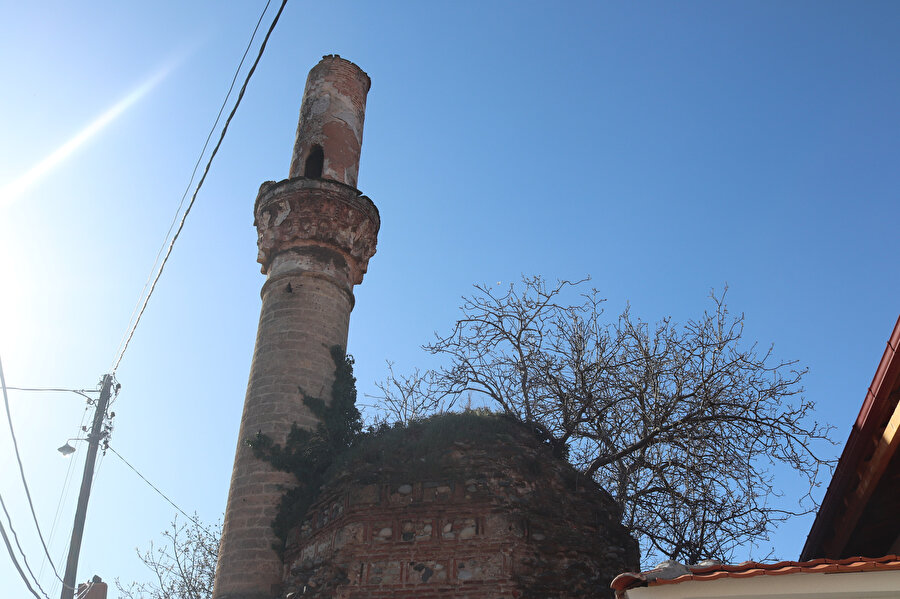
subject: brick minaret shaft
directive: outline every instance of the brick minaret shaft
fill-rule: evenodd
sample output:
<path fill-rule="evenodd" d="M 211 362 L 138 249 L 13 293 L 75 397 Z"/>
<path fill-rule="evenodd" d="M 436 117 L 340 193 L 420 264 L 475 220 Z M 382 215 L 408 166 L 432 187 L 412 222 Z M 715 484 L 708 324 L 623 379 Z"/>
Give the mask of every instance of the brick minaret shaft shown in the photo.
<path fill-rule="evenodd" d="M 255 225 L 258 230 L 259 261 L 267 278 L 261 290 L 262 306 L 257 337 L 240 428 L 213 594 L 215 599 L 269 599 L 278 593 L 283 576 L 283 564 L 272 547 L 275 539 L 271 524 L 284 489 L 294 484 L 292 475 L 276 471 L 253 455 L 245 441 L 260 432 L 283 444 L 293 423 L 303 427 L 314 427 L 317 421 L 302 402 L 303 393 L 329 400 L 335 366 L 329 350 L 334 345 L 346 348 L 350 312 L 354 303 L 353 286 L 362 282 L 370 258 L 374 253 L 380 221 L 376 206 L 356 188 L 369 77 L 354 64 L 335 55 L 325 57 L 309 73 L 303 97 L 298 128 L 288 180 L 262 183 L 255 205 Z"/>

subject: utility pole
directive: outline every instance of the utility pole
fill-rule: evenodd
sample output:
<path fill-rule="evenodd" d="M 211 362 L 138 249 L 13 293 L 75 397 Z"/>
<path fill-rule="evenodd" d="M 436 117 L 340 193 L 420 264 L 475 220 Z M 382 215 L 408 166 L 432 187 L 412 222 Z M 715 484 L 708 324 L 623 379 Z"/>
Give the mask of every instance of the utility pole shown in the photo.
<path fill-rule="evenodd" d="M 77 568 L 85 523 L 87 507 L 90 494 L 97 453 L 102 435 L 103 425 L 112 387 L 113 377 L 110 373 L 103 376 L 100 396 L 95 408 L 92 428 L 88 438 L 88 451 L 85 462 L 83 476 L 77 506 L 65 573 L 60 599 L 73 599 L 75 592 L 75 584 Z"/>

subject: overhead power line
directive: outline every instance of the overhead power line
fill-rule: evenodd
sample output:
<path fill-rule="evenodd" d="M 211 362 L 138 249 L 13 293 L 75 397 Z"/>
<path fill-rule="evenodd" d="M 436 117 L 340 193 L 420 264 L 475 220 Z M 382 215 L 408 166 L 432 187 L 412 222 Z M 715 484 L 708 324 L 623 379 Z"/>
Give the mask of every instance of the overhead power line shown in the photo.
<path fill-rule="evenodd" d="M 94 581 L 89 581 L 84 587 L 83 591 L 79 592 L 76 599 L 83 599 L 90 595 L 91 590 L 95 583 Z"/>
<path fill-rule="evenodd" d="M 272 0 L 268 0 L 254 28 L 246 48 L 236 69 L 230 85 L 211 128 L 196 161 L 190 177 L 163 241 L 159 249 L 144 285 L 129 320 L 129 325 L 131 325 L 141 305 L 144 295 L 152 281 L 154 272 L 165 249 L 169 238 L 178 220 L 179 215 L 192 185 L 200 164 L 233 90 L 241 69 L 253 43 L 263 18 Z M 118 354 L 126 338 L 127 330 L 123 335 L 116 350 Z"/>
<path fill-rule="evenodd" d="M 48 561 L 56 577 L 62 581 L 54 564 L 48 550 L 39 526 L 32 500 L 27 482 L 16 439 L 10 410 L 6 384 L 2 366 L 2 360 L 0 360 L 0 386 L 2 386 L 3 397 L 9 428 L 22 482 L 37 533 Z"/>
<path fill-rule="evenodd" d="M 63 482 L 60 488 L 60 492 L 51 526 L 48 535 L 48 544 L 53 545 L 54 538 L 62 511 L 62 507 L 68 497 L 70 489 L 69 483 L 75 468 L 76 460 L 68 460 L 68 464 Z M 79 424 L 72 437 L 78 437 L 83 430 L 84 423 L 90 410 L 90 406 L 86 406 Z M 42 576 L 47 561 L 45 557 L 42 561 L 38 576 Z M 59 591 L 54 580 L 51 587 L 51 594 L 57 594 Z M 66 559 L 65 549 L 59 557 L 59 561 L 62 562 Z M 70 529 L 67 535 L 71 535 Z"/>
<path fill-rule="evenodd" d="M 25 553 L 19 541 L 18 536 L 13 526 L 11 517 L 2 498 L 2 494 L 0 494 L 0 505 L 6 517 L 10 531 L 24 563 L 25 567 L 38 588 L 45 597 L 49 599 L 49 597 L 40 584 L 38 579 L 34 574 L 29 564 Z M 15 557 L 11 556 L 14 562 L 15 562 Z M 16 562 L 16 566 L 18 569 L 18 565 Z M 8 547 L 11 552 L 11 547 Z"/>
<path fill-rule="evenodd" d="M 111 446 L 106 447 L 111 451 L 127 466 L 134 472 L 155 491 L 178 511 L 190 520 L 191 522 L 209 532 L 206 527 L 197 520 L 196 517 L 193 517 L 188 514 L 161 491 L 142 474 L 120 454 Z"/>
<path fill-rule="evenodd" d="M 232 109 L 224 124 L 217 142 L 210 155 L 201 177 L 181 218 L 150 285 L 148 290 L 127 332 L 114 360 L 110 374 L 115 374 L 132 338 L 160 278 L 164 268 L 172 252 L 174 245 L 182 231 L 187 217 L 191 210 L 210 169 L 212 162 L 220 147 L 230 124 L 243 98 L 250 80 L 256 69 L 262 57 L 270 37 L 286 5 L 288 0 L 283 0 L 269 27 L 267 32 L 260 46 L 256 59 L 249 70 Z"/>
<path fill-rule="evenodd" d="M 63 388 L 47 387 L 35 388 L 23 387 L 7 386 L 6 389 L 12 390 L 34 392 L 71 392 L 82 396 L 91 401 L 95 400 L 86 393 L 98 393 L 100 390 L 75 389 Z"/>
<path fill-rule="evenodd" d="M 19 565 L 11 546 L 4 527 L 0 521 L 0 535 L 3 539 L 14 565 L 29 591 L 38 599 L 42 599 L 33 588 Z"/>

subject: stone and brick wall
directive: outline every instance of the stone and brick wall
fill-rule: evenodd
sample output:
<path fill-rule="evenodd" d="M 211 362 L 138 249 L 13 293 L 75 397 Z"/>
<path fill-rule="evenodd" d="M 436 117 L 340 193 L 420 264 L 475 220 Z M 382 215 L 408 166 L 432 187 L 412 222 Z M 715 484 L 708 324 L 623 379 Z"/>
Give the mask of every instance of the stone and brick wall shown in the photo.
<path fill-rule="evenodd" d="M 306 520 L 291 533 L 286 554 L 284 597 L 465 599 L 610 597 L 609 583 L 617 573 L 638 567 L 637 545 L 620 524 L 620 509 L 608 494 L 578 476 L 566 462 L 555 458 L 530 432 L 504 432 L 492 440 L 471 441 L 463 437 L 448 444 L 439 465 L 429 464 L 426 477 L 415 464 L 416 455 L 388 456 L 376 465 L 361 457 L 327 485 L 319 501 L 308 511 Z"/>

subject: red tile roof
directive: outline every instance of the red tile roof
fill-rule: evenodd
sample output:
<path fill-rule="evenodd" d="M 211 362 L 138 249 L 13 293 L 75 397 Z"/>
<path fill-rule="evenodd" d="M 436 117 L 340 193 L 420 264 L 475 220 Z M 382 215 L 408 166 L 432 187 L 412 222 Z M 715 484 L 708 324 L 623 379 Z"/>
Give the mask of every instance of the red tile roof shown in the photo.
<path fill-rule="evenodd" d="M 616 577 L 610 585 L 616 592 L 617 596 L 621 596 L 626 590 L 641 586 L 653 586 L 693 581 L 707 581 L 725 578 L 745 578 L 763 575 L 781 575 L 797 573 L 843 573 L 873 571 L 900 570 L 900 555 L 887 555 L 879 558 L 855 557 L 837 560 L 824 558 L 802 562 L 786 561 L 768 564 L 749 561 L 734 565 L 682 566 L 673 562 L 665 562 L 655 569 L 639 573 L 624 573 Z"/>

